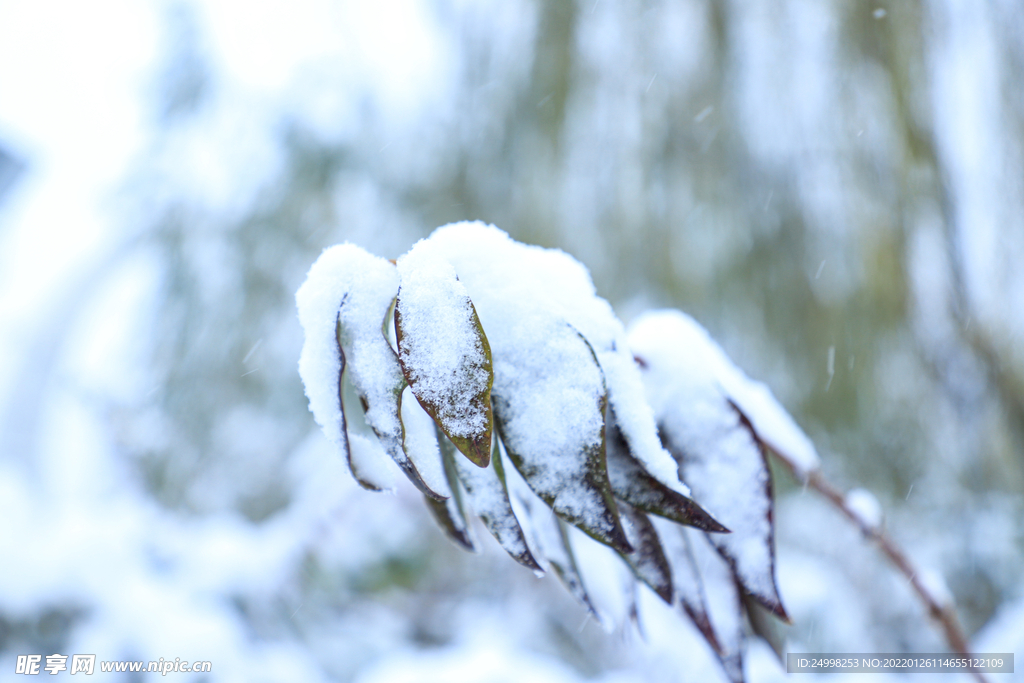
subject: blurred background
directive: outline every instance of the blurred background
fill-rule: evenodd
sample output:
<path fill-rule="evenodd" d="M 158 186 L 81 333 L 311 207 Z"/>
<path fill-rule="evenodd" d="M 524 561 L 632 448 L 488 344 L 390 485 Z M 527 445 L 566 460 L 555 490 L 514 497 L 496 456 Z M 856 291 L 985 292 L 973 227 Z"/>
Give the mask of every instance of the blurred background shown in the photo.
<path fill-rule="evenodd" d="M 360 491 L 312 421 L 296 369 L 302 338 L 292 296 L 321 249 L 346 240 L 393 259 L 438 225 L 465 218 L 493 222 L 517 239 L 569 251 L 590 268 L 597 288 L 626 321 L 649 307 L 682 307 L 701 321 L 750 375 L 766 381 L 818 445 L 826 474 L 839 486 L 871 490 L 885 508 L 885 526 L 918 565 L 945 579 L 975 651 L 1024 653 L 1024 86 L 1024 9 L 1014 0 L 756 0 L 609 0 L 159 1 L 98 0 L 93 3 L 0 1 L 0 679 L 12 678 L 16 654 L 93 653 L 100 659 L 205 659 L 213 662 L 211 681 L 650 681 L 725 680 L 685 615 L 648 606 L 642 634 L 629 625 L 607 635 L 551 577 L 536 579 L 486 538 L 482 555 L 466 555 L 443 538 L 410 485 L 391 495 Z M 789 652 L 942 652 L 947 645 L 906 583 L 838 513 L 776 471 L 778 579 L 793 625 L 783 630 Z M 746 652 L 748 681 L 784 678 L 768 646 L 754 639 Z"/>

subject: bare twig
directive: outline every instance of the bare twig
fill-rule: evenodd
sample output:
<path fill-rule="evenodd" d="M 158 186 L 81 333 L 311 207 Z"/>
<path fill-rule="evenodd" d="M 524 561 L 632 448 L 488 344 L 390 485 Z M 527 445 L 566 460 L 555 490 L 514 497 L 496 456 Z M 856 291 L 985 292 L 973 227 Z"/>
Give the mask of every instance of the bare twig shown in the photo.
<path fill-rule="evenodd" d="M 870 525 L 848 506 L 844 495 L 826 479 L 819 468 L 805 473 L 792 461 L 783 454 L 772 450 L 779 461 L 787 467 L 799 481 L 819 492 L 857 526 L 866 537 L 874 541 L 880 549 L 907 579 L 910 585 L 928 609 L 928 613 L 940 624 L 950 648 L 954 651 L 970 660 L 972 656 L 967 640 L 963 632 L 952 603 L 942 604 L 929 592 L 919 576 L 918 572 L 905 554 L 879 526 Z M 978 669 L 972 666 L 969 670 L 980 683 L 986 683 L 986 679 Z"/>

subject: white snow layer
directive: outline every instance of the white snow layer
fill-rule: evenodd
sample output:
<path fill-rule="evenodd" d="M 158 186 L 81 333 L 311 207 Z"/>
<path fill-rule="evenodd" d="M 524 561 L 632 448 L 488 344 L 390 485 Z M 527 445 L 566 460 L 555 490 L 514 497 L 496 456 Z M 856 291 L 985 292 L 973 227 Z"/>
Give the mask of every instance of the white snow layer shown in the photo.
<path fill-rule="evenodd" d="M 698 322 L 679 310 L 662 310 L 645 313 L 630 326 L 629 342 L 633 352 L 646 361 L 683 373 L 692 374 L 702 382 L 717 384 L 722 395 L 734 403 L 751 423 L 760 440 L 792 464 L 803 480 L 820 465 L 815 446 L 763 383 L 751 379 L 738 368 Z M 648 398 L 657 414 L 659 403 L 667 399 L 673 386 L 666 384 L 658 387 L 648 386 Z"/>
<path fill-rule="evenodd" d="M 422 240 L 398 260 L 397 266 L 401 282 L 398 299 L 401 319 L 400 359 L 417 397 L 437 411 L 437 416 L 447 431 L 454 436 L 470 436 L 483 433 L 486 428 L 486 412 L 468 409 L 476 397 L 486 392 L 490 378 L 485 368 L 487 361 L 484 347 L 474 323 L 473 309 L 465 287 L 459 281 L 454 268 L 433 250 L 428 240 Z"/>
<path fill-rule="evenodd" d="M 307 278 L 296 294 L 300 322 L 305 332 L 305 339 L 299 362 L 299 370 L 314 418 L 331 442 L 345 450 L 339 389 L 340 377 L 340 357 L 338 351 L 337 325 L 339 320 L 342 328 L 341 343 L 346 357 L 346 369 L 356 390 L 368 403 L 367 422 L 379 433 L 397 433 L 400 429 L 395 411 L 387 406 L 394 404 L 393 391 L 402 381 L 401 371 L 394 353 L 383 336 L 381 326 L 398 289 L 398 277 L 395 267 L 387 261 L 351 244 L 341 244 L 326 249 L 310 269 Z"/>
<path fill-rule="evenodd" d="M 517 243 L 496 227 L 477 222 L 461 222 L 439 228 L 426 240 L 453 266 L 474 304 L 491 347 L 495 368 L 495 389 L 499 388 L 499 363 L 506 360 L 505 370 L 517 366 L 541 365 L 551 359 L 537 355 L 543 347 L 538 341 L 538 335 L 553 329 L 554 325 L 568 323 L 588 341 L 599 361 L 610 401 L 622 431 L 634 454 L 659 481 L 684 495 L 690 491 L 680 482 L 674 462 L 659 442 L 653 416 L 644 399 L 642 383 L 626 343 L 624 330 L 607 301 L 598 297 L 588 272 L 583 265 L 562 251 Z M 545 417 L 538 415 L 533 433 L 554 436 L 566 429 L 556 413 Z"/>
<path fill-rule="evenodd" d="M 864 488 L 856 488 L 849 491 L 844 498 L 844 505 L 866 529 L 875 529 L 879 527 L 882 521 L 883 514 L 882 507 L 876 496 Z"/>
<path fill-rule="evenodd" d="M 404 382 L 396 355 L 379 330 L 393 300 L 400 291 L 403 336 L 402 361 L 413 380 L 415 395 L 439 409 L 438 417 L 452 435 L 469 435 L 482 430 L 482 413 L 445 410 L 448 406 L 465 405 L 486 389 L 485 352 L 471 317 L 474 306 L 493 354 L 495 397 L 529 391 L 508 417 L 518 440 L 517 450 L 530 453 L 552 491 L 579 462 L 565 454 L 600 442 L 603 413 L 595 408 L 606 393 L 630 450 L 655 478 L 683 495 L 690 495 L 670 455 L 661 447 L 651 410 L 644 399 L 642 381 L 626 343 L 624 330 L 608 303 L 597 295 L 585 266 L 563 252 L 517 243 L 497 228 L 476 222 L 447 225 L 418 243 L 394 265 L 349 243 L 324 250 L 296 296 L 306 340 L 299 364 L 313 415 L 333 444 L 347 451 L 339 396 L 340 366 L 334 325 L 341 323 L 340 339 L 352 384 L 369 405 L 366 419 L 392 452 L 400 429 L 393 393 Z M 559 506 L 587 519 L 597 516 L 599 501 L 587 501 L 576 490 L 558 491 Z M 420 471 L 427 487 L 438 493 L 439 478 Z"/>

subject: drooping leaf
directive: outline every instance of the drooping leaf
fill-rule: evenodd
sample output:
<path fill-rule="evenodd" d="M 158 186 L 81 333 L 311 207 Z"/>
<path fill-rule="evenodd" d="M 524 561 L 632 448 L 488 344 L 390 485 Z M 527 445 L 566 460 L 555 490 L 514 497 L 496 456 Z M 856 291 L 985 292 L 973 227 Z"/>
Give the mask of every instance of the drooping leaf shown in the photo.
<path fill-rule="evenodd" d="M 414 485 L 429 498 L 439 501 L 446 499 L 445 492 L 436 490 L 429 485 L 405 449 L 405 432 L 401 412 L 402 394 L 406 385 L 395 354 L 380 331 L 380 325 L 375 323 L 373 327 L 374 335 L 364 335 L 362 330 L 356 330 L 350 325 L 342 325 L 340 336 L 343 349 L 348 349 L 347 354 L 360 359 L 367 355 L 367 372 L 356 372 L 357 365 L 353 359 L 351 379 L 364 409 L 367 422 L 377 436 L 385 450 Z M 343 318 L 345 311 L 343 306 L 341 313 Z"/>
<path fill-rule="evenodd" d="M 414 484 L 428 495 L 441 497 L 426 485 L 402 449 L 402 428 L 399 413 L 400 394 L 404 381 L 395 354 L 381 332 L 381 322 L 399 289 L 397 271 L 391 263 L 349 243 L 327 248 L 312 266 L 305 281 L 295 296 L 305 336 L 299 369 L 314 417 L 329 440 L 342 450 L 348 462 L 352 461 L 341 397 L 341 374 L 344 370 L 360 398 L 368 422 L 387 452 Z"/>
<path fill-rule="evenodd" d="M 469 526 L 460 505 L 454 497 L 439 501 L 425 495 L 424 498 L 431 513 L 448 538 L 467 551 L 476 552 L 477 547 Z"/>
<path fill-rule="evenodd" d="M 339 367 L 337 378 L 338 411 L 340 420 L 339 433 L 342 449 L 345 456 L 346 462 L 353 477 L 362 488 L 373 491 L 381 491 L 382 487 L 378 485 L 369 477 L 362 473 L 357 461 L 353 457 L 352 447 L 349 436 L 343 397 L 343 378 L 346 362 L 340 340 L 336 334 L 337 349 L 339 361 Z M 340 317 L 336 327 L 340 329 Z M 341 305 L 345 304 L 343 298 Z"/>
<path fill-rule="evenodd" d="M 601 617 L 589 595 L 579 571 L 566 526 L 530 488 L 515 468 L 506 469 L 506 482 L 509 492 L 510 500 L 537 559 L 544 565 L 549 566 L 569 593 L 593 616 L 601 622 Z"/>
<path fill-rule="evenodd" d="M 639 581 L 635 572 L 623 558 L 621 553 L 594 539 L 576 527 L 563 523 L 581 577 L 591 601 L 597 613 L 600 626 L 609 633 L 628 624 Z"/>
<path fill-rule="evenodd" d="M 493 425 L 490 396 L 493 377 L 490 346 L 472 302 L 451 265 L 431 250 L 426 242 L 421 242 L 397 261 L 401 284 L 394 313 L 399 363 L 414 395 L 446 435 L 469 460 L 482 468 L 489 462 Z"/>
<path fill-rule="evenodd" d="M 787 619 L 775 581 L 773 506 L 770 475 L 762 446 L 750 424 L 729 400 L 720 382 L 724 354 L 703 330 L 674 311 L 643 315 L 630 329 L 630 347 L 641 363 L 648 399 L 656 414 L 663 443 L 679 464 L 681 477 L 689 485 L 695 499 L 733 533 L 709 535 L 709 540 L 729 563 L 742 588 L 780 618 Z"/>
<path fill-rule="evenodd" d="M 687 535 L 684 529 L 664 519 L 652 518 L 651 521 L 658 533 L 667 559 L 671 567 L 674 592 L 680 607 L 688 616 L 715 652 L 721 654 L 722 650 L 710 620 L 703 584 Z"/>
<path fill-rule="evenodd" d="M 413 396 L 409 387 L 405 387 L 402 393 L 400 405 L 400 413 L 402 421 L 402 446 L 405 453 L 427 487 L 445 500 L 453 494 L 443 462 L 436 435 L 435 423 Z"/>
<path fill-rule="evenodd" d="M 742 654 L 744 639 L 744 631 L 740 589 L 729 564 L 709 543 L 710 535 L 691 529 L 685 529 L 697 566 L 701 567 L 701 577 L 705 592 L 710 620 L 719 647 L 716 654 L 726 674 L 733 683 L 744 683 Z"/>
<path fill-rule="evenodd" d="M 780 628 L 780 622 L 772 616 L 775 616 L 749 594 L 743 594 L 742 599 L 743 607 L 753 632 L 765 640 L 772 649 L 781 664 L 785 665 L 785 638 Z"/>
<path fill-rule="evenodd" d="M 443 434 L 437 430 L 434 445 L 435 450 L 439 449 L 444 475 L 451 494 L 446 500 L 438 501 L 425 496 L 430 511 L 447 536 L 459 546 L 471 552 L 478 552 L 478 547 L 475 536 L 472 531 L 464 493 L 459 484 L 450 442 L 445 446 Z"/>
<path fill-rule="evenodd" d="M 565 522 L 554 515 L 549 515 L 546 520 L 544 536 L 547 540 L 542 542 L 545 554 L 547 558 L 559 579 L 571 594 L 600 622 L 604 619 L 596 608 L 587 591 L 582 579 L 571 544 L 568 529 Z"/>
<path fill-rule="evenodd" d="M 650 475 L 644 467 L 632 454 L 618 427 L 613 410 L 609 410 L 607 426 L 607 462 L 609 479 L 614 495 L 620 500 L 649 513 L 710 532 L 728 532 L 728 530 L 692 500 L 671 489 Z"/>
<path fill-rule="evenodd" d="M 452 465 L 465 492 L 470 507 L 481 519 L 488 530 L 513 559 L 536 572 L 543 571 L 529 549 L 524 533 L 513 511 L 506 487 L 498 445 L 496 439 L 490 462 L 487 467 L 482 468 L 466 463 L 464 459 L 456 456 L 454 446 L 438 427 L 437 438 L 446 463 Z"/>
<path fill-rule="evenodd" d="M 630 544 L 634 547 L 634 552 L 622 554 L 623 558 L 641 581 L 648 586 L 670 606 L 673 601 L 673 589 L 672 570 L 654 526 L 644 513 L 620 501 L 618 508 L 622 516 L 624 529 Z"/>
<path fill-rule="evenodd" d="M 492 397 L 499 433 L 511 460 L 533 490 L 562 518 L 598 540 L 622 552 L 633 551 L 621 526 L 607 473 L 604 438 L 605 389 L 600 367 L 587 341 L 567 323 L 538 316 L 521 322 L 531 330 L 531 345 L 510 357 L 496 358 Z"/>
<path fill-rule="evenodd" d="M 365 436 L 357 432 L 349 432 L 350 452 L 350 468 L 357 481 L 366 489 L 377 491 L 395 491 L 395 465 L 383 450 L 382 446 L 377 438 L 373 435 Z"/>
<path fill-rule="evenodd" d="M 682 474 L 698 497 L 716 512 L 718 518 L 733 531 L 729 534 L 709 534 L 708 539 L 729 564 L 742 588 L 780 618 L 789 620 L 780 600 L 775 580 L 774 523 L 770 474 L 762 447 L 739 413 L 727 402 L 715 405 L 690 405 L 687 409 L 695 411 L 703 417 L 700 428 L 709 430 L 715 438 L 693 440 L 685 434 L 690 426 L 667 420 L 663 427 L 663 435 L 669 449 L 679 460 Z"/>

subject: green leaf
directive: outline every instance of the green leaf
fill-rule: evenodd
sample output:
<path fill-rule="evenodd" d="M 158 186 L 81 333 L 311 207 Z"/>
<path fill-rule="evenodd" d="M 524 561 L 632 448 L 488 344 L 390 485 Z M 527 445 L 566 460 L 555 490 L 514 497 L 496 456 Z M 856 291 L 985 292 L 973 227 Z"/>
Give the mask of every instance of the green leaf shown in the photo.
<path fill-rule="evenodd" d="M 615 497 L 643 511 L 669 519 L 675 522 L 711 532 L 728 532 L 729 530 L 718 522 L 694 501 L 671 489 L 648 473 L 640 461 L 633 456 L 615 421 L 613 411 L 609 409 L 607 431 L 607 464 L 610 484 Z"/>
<path fill-rule="evenodd" d="M 480 467 L 486 467 L 490 458 L 493 423 L 490 395 L 494 377 L 490 347 L 473 303 L 449 264 L 428 254 L 417 254 L 415 250 L 398 261 L 403 283 L 399 290 L 394 315 L 398 354 L 401 369 L 414 395 L 446 435 L 469 460 Z"/>
<path fill-rule="evenodd" d="M 624 521 L 624 527 L 628 540 L 634 548 L 633 552 L 620 554 L 633 571 L 638 579 L 647 585 L 670 606 L 673 601 L 673 589 L 672 570 L 655 528 L 645 514 L 620 500 L 619 509 Z"/>
<path fill-rule="evenodd" d="M 476 467 L 455 456 L 455 447 L 438 426 L 438 439 L 446 464 L 453 467 L 466 493 L 470 508 L 479 516 L 488 530 L 513 559 L 534 571 L 543 572 L 542 568 L 530 551 L 523 531 L 512 509 L 504 479 L 498 444 L 496 439 L 489 466 L 482 468 Z"/>
<path fill-rule="evenodd" d="M 600 366 L 588 342 L 568 322 L 535 320 L 534 346 L 520 350 L 515 356 L 502 358 L 497 366 L 492 394 L 496 422 L 502 441 L 511 460 L 533 491 L 564 520 L 576 526 L 596 540 L 624 553 L 632 551 L 621 525 L 608 476 L 605 453 L 604 422 L 606 392 Z"/>

